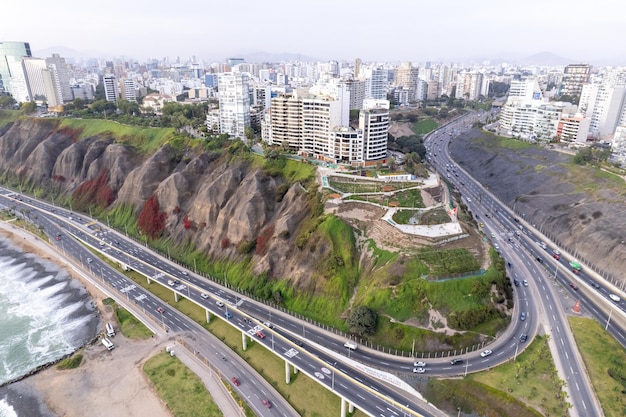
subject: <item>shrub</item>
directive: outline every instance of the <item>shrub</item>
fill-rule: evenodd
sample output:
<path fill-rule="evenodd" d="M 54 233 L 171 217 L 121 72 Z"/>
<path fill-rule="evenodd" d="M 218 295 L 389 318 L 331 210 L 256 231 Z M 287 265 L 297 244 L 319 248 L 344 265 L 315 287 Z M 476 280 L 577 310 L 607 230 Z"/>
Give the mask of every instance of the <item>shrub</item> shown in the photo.
<path fill-rule="evenodd" d="M 158 199 L 153 195 L 146 201 L 138 219 L 138 226 L 142 232 L 153 239 L 159 237 L 163 232 L 165 225 L 166 214 L 160 210 Z"/>

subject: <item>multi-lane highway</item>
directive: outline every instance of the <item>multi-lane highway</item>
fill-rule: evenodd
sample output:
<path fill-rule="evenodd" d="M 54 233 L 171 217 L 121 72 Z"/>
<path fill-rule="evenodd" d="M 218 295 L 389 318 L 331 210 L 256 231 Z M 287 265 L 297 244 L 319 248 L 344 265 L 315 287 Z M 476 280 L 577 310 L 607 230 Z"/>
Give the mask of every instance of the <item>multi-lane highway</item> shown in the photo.
<path fill-rule="evenodd" d="M 568 294 L 569 308 L 574 306 L 574 300 L 580 300 L 582 308 L 592 312 L 600 322 L 608 321 L 605 305 L 623 310 L 623 303 L 614 301 L 610 296 L 615 290 L 580 271 L 572 271 L 569 264 L 558 248 L 551 245 L 520 217 L 515 214 L 488 192 L 453 161 L 448 152 L 451 140 L 459 131 L 454 126 L 431 135 L 427 145 L 431 161 L 461 193 L 464 201 L 485 233 L 491 240 L 493 246 L 505 258 L 509 275 L 514 278 L 519 317 L 525 312 L 525 322 L 537 314 L 544 331 L 551 335 L 551 348 L 556 363 L 566 383 L 572 406 L 571 415 L 601 415 L 601 410 L 591 387 L 567 322 L 561 300 L 563 293 Z M 613 326 L 612 334 L 624 345 L 624 331 L 617 326 Z M 605 299 L 600 301 L 588 296 L 590 292 Z"/>

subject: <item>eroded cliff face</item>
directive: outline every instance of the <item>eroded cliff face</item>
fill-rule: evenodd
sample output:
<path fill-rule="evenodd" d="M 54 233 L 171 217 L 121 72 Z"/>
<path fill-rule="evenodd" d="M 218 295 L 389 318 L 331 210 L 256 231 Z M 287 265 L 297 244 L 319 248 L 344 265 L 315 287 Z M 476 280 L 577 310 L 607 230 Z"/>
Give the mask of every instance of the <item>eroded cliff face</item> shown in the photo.
<path fill-rule="evenodd" d="M 618 280 L 625 280 L 623 273 L 626 268 L 626 223 L 623 218 L 626 190 L 626 182 L 614 181 L 595 175 L 591 167 L 578 167 L 577 171 L 567 169 L 572 156 L 552 150 L 535 147 L 517 150 L 498 147 L 493 138 L 486 136 L 479 130 L 473 130 L 456 138 L 450 146 L 451 155 L 461 166 L 502 200 L 519 213 L 523 213 L 524 219 L 559 244 L 578 259 L 590 265 L 595 265 L 606 276 L 611 276 Z"/>
<path fill-rule="evenodd" d="M 72 194 L 84 183 L 95 179 L 105 172 L 108 186 L 116 197 L 111 206 L 118 204 L 130 205 L 139 213 L 148 199 L 154 195 L 166 217 L 164 234 L 179 242 L 190 241 L 210 256 L 231 258 L 240 256 L 239 249 L 242 244 L 256 243 L 256 249 L 253 254 L 254 272 L 278 278 L 289 277 L 305 287 L 312 270 L 306 266 L 315 265 L 314 258 L 327 252 L 324 244 L 305 252 L 296 248 L 295 239 L 299 225 L 309 214 L 305 193 L 298 184 L 292 185 L 284 195 L 277 195 L 277 188 L 286 182 L 283 178 L 266 176 L 261 169 L 251 167 L 244 162 L 227 163 L 216 153 L 187 153 L 181 156 L 167 144 L 148 157 L 140 155 L 131 147 L 118 143 L 111 137 L 95 137 L 78 140 L 76 132 L 58 129 L 54 121 L 31 120 L 17 122 L 4 128 L 0 133 L 0 171 L 37 183 L 57 187 L 65 194 Z"/>

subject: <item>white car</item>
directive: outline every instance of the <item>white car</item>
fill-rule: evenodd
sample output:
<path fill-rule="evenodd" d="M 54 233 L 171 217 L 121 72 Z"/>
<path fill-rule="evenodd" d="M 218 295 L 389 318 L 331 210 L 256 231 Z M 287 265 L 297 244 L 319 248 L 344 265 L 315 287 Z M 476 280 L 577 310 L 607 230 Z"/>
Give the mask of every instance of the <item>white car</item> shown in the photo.
<path fill-rule="evenodd" d="M 425 373 L 425 369 L 420 367 L 421 368 L 414 368 L 413 371 L 415 373 Z"/>
<path fill-rule="evenodd" d="M 220 301 L 216 301 L 216 305 L 219 307 L 224 307 L 224 303 Z"/>
<path fill-rule="evenodd" d="M 492 354 L 492 350 L 486 350 L 480 353 L 481 358 L 482 357 L 486 357 Z"/>
<path fill-rule="evenodd" d="M 523 285 L 526 287 L 528 287 L 529 283 L 528 285 L 528 281 L 524 279 L 523 281 Z"/>
<path fill-rule="evenodd" d="M 416 361 L 418 362 L 414 362 L 414 367 L 425 367 L 426 365 L 426 363 L 421 361 Z"/>
<path fill-rule="evenodd" d="M 200 296 L 205 299 L 208 299 L 209 297 L 209 295 L 205 293 L 201 293 Z"/>
<path fill-rule="evenodd" d="M 616 295 L 611 293 L 610 295 L 609 293 L 609 298 L 615 302 L 618 303 L 621 301 L 620 297 Z"/>

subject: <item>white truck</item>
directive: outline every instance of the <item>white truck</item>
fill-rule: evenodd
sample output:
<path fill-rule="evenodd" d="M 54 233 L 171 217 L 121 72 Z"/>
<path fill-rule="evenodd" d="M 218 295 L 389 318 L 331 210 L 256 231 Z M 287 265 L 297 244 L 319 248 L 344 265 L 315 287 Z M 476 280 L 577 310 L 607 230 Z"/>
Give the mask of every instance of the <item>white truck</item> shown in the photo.
<path fill-rule="evenodd" d="M 103 338 L 102 341 L 102 343 L 109 351 L 113 349 L 114 348 L 114 344 L 107 338 Z"/>
<path fill-rule="evenodd" d="M 349 340 L 344 343 L 344 347 L 345 347 L 351 350 L 356 350 L 358 346 L 357 343 L 350 340 Z"/>
<path fill-rule="evenodd" d="M 111 323 L 107 323 L 106 326 L 106 332 L 108 337 L 113 337 L 115 336 L 115 332 L 113 327 Z"/>

